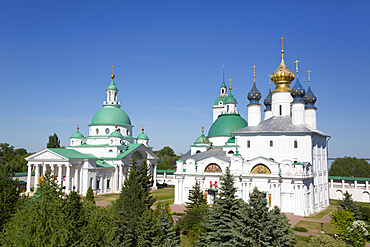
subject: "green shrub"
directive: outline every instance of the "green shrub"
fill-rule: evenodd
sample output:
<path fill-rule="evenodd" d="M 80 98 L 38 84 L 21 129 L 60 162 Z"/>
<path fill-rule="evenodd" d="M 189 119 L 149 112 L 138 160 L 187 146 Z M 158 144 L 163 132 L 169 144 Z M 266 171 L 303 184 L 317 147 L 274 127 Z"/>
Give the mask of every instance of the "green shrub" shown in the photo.
<path fill-rule="evenodd" d="M 307 229 L 303 227 L 296 226 L 292 228 L 294 229 L 292 230 L 299 232 L 308 232 L 308 229 Z"/>

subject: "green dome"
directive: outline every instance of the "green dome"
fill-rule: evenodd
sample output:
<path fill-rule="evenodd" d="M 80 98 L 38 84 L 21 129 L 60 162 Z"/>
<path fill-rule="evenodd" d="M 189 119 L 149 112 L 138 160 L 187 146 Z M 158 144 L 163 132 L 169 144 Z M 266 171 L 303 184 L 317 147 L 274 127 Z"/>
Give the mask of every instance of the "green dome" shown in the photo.
<path fill-rule="evenodd" d="M 118 90 L 116 86 L 113 81 L 113 79 L 107 89 L 108 90 Z"/>
<path fill-rule="evenodd" d="M 143 132 L 136 138 L 138 139 L 149 140 L 149 137 Z"/>
<path fill-rule="evenodd" d="M 220 115 L 218 119 L 213 123 L 208 133 L 208 137 L 226 136 L 230 136 L 230 134 L 234 131 L 234 127 L 235 125 L 237 131 L 242 128 L 249 126 L 248 125 L 247 121 L 242 118 L 239 114 L 231 113 L 233 114 L 224 114 Z"/>
<path fill-rule="evenodd" d="M 237 103 L 236 99 L 235 99 L 231 93 L 227 96 L 229 97 L 224 98 L 223 102 L 226 103 L 232 103 L 230 102 L 234 103 Z"/>
<path fill-rule="evenodd" d="M 231 136 L 228 140 L 227 143 L 231 144 L 235 144 L 235 136 Z"/>
<path fill-rule="evenodd" d="M 219 105 L 219 104 L 220 101 L 224 101 L 225 97 L 219 97 L 215 100 L 214 105 Z"/>
<path fill-rule="evenodd" d="M 84 139 L 84 137 L 78 130 L 69 138 L 73 138 Z"/>
<path fill-rule="evenodd" d="M 121 125 L 131 125 L 131 122 L 129 117 L 122 109 L 115 107 L 105 106 L 97 112 L 94 116 L 90 125 L 116 125 L 114 124 Z"/>
<path fill-rule="evenodd" d="M 115 137 L 122 138 L 123 137 L 121 133 L 118 131 L 117 130 L 117 129 L 109 135 L 109 139 L 111 137 Z"/>
<path fill-rule="evenodd" d="M 209 144 L 210 142 L 209 140 L 204 134 L 203 132 L 202 135 L 196 139 L 195 144 L 204 144 L 202 143 Z"/>

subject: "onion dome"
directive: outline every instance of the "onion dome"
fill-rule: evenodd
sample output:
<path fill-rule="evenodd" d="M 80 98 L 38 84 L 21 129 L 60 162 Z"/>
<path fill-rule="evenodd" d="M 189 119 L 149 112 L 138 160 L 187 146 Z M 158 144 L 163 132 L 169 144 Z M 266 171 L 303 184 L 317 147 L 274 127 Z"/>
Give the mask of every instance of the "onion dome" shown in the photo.
<path fill-rule="evenodd" d="M 210 142 L 208 138 L 204 135 L 204 127 L 202 127 L 202 132 L 201 136 L 197 138 L 194 144 L 210 144 Z"/>
<path fill-rule="evenodd" d="M 293 98 L 292 104 L 293 103 L 304 103 L 303 98 L 305 95 L 305 90 L 301 84 L 300 83 L 298 78 L 297 77 L 296 83 L 292 89 L 291 94 Z"/>
<path fill-rule="evenodd" d="M 221 136 L 225 136 L 230 137 L 230 132 L 231 134 L 234 130 L 234 126 L 236 126 L 236 130 L 238 130 L 242 128 L 249 126 L 248 125 L 247 121 L 243 119 L 240 115 L 241 114 L 233 113 L 223 113 L 225 114 L 221 114 L 218 118 L 211 126 L 208 133 L 208 138 L 213 137 Z"/>
<path fill-rule="evenodd" d="M 276 89 L 272 92 L 289 92 L 291 91 L 290 87 L 290 83 L 294 80 L 295 76 L 293 72 L 286 66 L 284 59 L 284 51 L 282 46 L 281 55 L 281 62 L 279 66 L 271 76 L 271 80 L 275 83 Z M 283 37 L 282 40 L 284 39 Z"/>
<path fill-rule="evenodd" d="M 70 138 L 84 139 L 85 138 L 79 131 L 79 126 L 77 126 L 77 130 Z"/>
<path fill-rule="evenodd" d="M 118 90 L 115 84 L 114 83 L 113 78 L 110 84 L 107 89 L 108 90 Z"/>
<path fill-rule="evenodd" d="M 224 98 L 223 102 L 226 103 L 237 103 L 236 99 L 233 97 L 231 90 L 232 90 L 231 83 L 230 81 L 229 94 L 226 98 Z M 231 79 L 230 80 L 231 82 Z"/>
<path fill-rule="evenodd" d="M 266 107 L 265 111 L 271 111 L 272 98 L 271 87 L 271 83 L 269 83 L 269 92 L 264 101 L 264 104 Z"/>
<path fill-rule="evenodd" d="M 304 101 L 306 105 L 305 104 L 305 109 L 317 109 L 314 105 L 317 100 L 316 96 L 313 93 L 309 85 L 307 92 L 303 98 Z"/>
<path fill-rule="evenodd" d="M 140 140 L 138 139 L 145 140 L 149 140 L 149 138 L 144 132 L 144 127 L 142 127 L 142 133 L 138 135 L 137 139 Z"/>
<path fill-rule="evenodd" d="M 260 105 L 259 101 L 261 98 L 261 94 L 259 90 L 257 88 L 255 82 L 254 83 L 252 88 L 247 95 L 247 98 L 250 102 L 249 106 L 250 105 Z"/>

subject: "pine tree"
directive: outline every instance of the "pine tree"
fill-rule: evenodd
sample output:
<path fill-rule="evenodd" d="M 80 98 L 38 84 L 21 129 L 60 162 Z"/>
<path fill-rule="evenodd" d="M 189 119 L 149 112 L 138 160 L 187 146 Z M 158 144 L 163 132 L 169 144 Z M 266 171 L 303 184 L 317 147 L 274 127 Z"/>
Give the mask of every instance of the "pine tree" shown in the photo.
<path fill-rule="evenodd" d="M 3 239 L 1 244 L 7 246 L 65 246 L 70 245 L 70 227 L 71 223 L 63 210 L 63 198 L 64 194 L 49 170 L 48 169 L 38 185 L 38 188 L 34 197 L 28 200 L 5 227 Z"/>
<path fill-rule="evenodd" d="M 199 242 L 199 246 L 235 246 L 233 239 L 235 235 L 233 227 L 233 222 L 236 216 L 236 212 L 239 206 L 241 200 L 236 198 L 235 193 L 236 193 L 236 189 L 234 185 L 234 177 L 231 175 L 229 167 L 227 167 L 225 175 L 221 177 L 221 182 L 220 191 L 215 198 L 213 207 L 210 209 L 204 225 L 204 233 L 201 237 Z"/>
<path fill-rule="evenodd" d="M 14 174 L 10 171 L 8 166 L 4 165 L 0 165 L 0 232 L 1 232 L 5 224 L 13 215 L 16 211 L 18 207 L 18 201 L 20 197 L 18 189 L 17 181 L 12 179 Z"/>
<path fill-rule="evenodd" d="M 73 190 L 67 195 L 65 200 L 63 200 L 63 210 L 66 216 L 66 220 L 71 223 L 66 227 L 69 227 L 69 245 L 75 244 L 80 242 L 82 238 L 81 229 L 87 222 L 85 220 L 83 213 L 83 208 L 81 200 L 81 196 L 74 190 Z"/>
<path fill-rule="evenodd" d="M 168 204 L 165 204 L 165 206 L 161 206 L 160 210 L 159 219 L 160 229 L 162 234 L 161 241 L 163 247 L 175 247 L 179 246 L 179 236 L 176 235 L 173 219 L 171 213 L 170 215 L 170 210 Z"/>
<path fill-rule="evenodd" d="M 140 224 L 138 226 L 138 232 L 141 234 L 138 234 L 137 246 L 142 247 L 160 246 L 162 247 L 161 230 L 158 218 L 155 214 L 152 209 L 146 209 L 144 213 L 141 215 L 139 220 Z"/>
<path fill-rule="evenodd" d="M 140 165 L 139 164 L 138 170 L 139 182 L 142 186 L 144 190 L 146 195 L 145 194 L 146 199 L 146 203 L 148 206 L 148 208 L 151 207 L 156 200 L 150 193 L 150 191 L 152 188 L 153 184 L 153 180 L 151 175 L 150 170 L 145 159 L 144 159 Z"/>
<path fill-rule="evenodd" d="M 115 246 L 138 246 L 139 242 L 144 245 L 147 241 L 155 243 L 158 236 L 155 235 L 156 229 L 153 234 L 151 231 L 156 228 L 157 221 L 153 220 L 152 210 L 150 208 L 153 200 L 149 193 L 151 188 L 147 182 L 148 174 L 143 167 L 143 169 L 137 167 L 133 160 L 128 177 L 125 181 L 120 194 L 114 205 L 114 209 L 117 217 L 114 223 L 112 238 L 112 244 Z"/>
<path fill-rule="evenodd" d="M 344 209 L 348 208 L 354 215 L 357 220 L 361 220 L 362 218 L 360 210 L 358 205 L 353 201 L 352 196 L 352 195 L 348 193 L 348 191 L 347 190 L 344 194 L 344 198 L 342 200 L 338 200 L 338 202 L 337 203 L 340 208 Z"/>
<path fill-rule="evenodd" d="M 295 243 L 295 239 L 294 234 L 290 226 L 288 218 L 283 214 L 281 213 L 280 209 L 276 206 L 270 211 L 269 212 L 269 221 L 268 225 L 271 227 L 266 228 L 270 230 L 268 234 L 272 237 L 271 238 L 270 244 L 273 246 L 293 246 Z"/>
<path fill-rule="evenodd" d="M 178 221 L 178 225 L 183 235 L 186 235 L 192 246 L 196 246 L 197 241 L 198 241 L 200 236 L 203 234 L 204 230 L 202 226 L 204 222 L 207 215 L 208 207 L 207 202 L 204 196 L 204 194 L 201 190 L 198 182 L 196 180 L 196 184 L 193 186 L 192 191 L 189 197 L 190 202 L 187 203 L 185 211 L 186 215 Z"/>
<path fill-rule="evenodd" d="M 56 133 L 52 134 L 54 135 L 49 136 L 49 140 L 47 144 L 47 148 L 59 148 L 60 146 L 60 141 Z"/>
<path fill-rule="evenodd" d="M 88 201 L 89 201 L 95 204 L 95 202 L 93 190 L 91 186 L 89 186 L 89 187 L 86 194 L 85 200 Z"/>

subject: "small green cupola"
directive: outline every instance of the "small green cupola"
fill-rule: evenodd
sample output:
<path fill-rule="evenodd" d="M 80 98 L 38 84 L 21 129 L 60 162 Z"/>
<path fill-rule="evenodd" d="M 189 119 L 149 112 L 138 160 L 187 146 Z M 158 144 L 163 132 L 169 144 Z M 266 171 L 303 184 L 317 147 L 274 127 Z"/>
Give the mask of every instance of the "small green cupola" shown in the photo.
<path fill-rule="evenodd" d="M 144 126 L 142 126 L 142 130 L 141 134 L 138 135 L 137 139 L 137 143 L 141 144 L 145 144 L 143 145 L 148 146 L 149 141 L 149 137 L 144 133 Z"/>
<path fill-rule="evenodd" d="M 79 125 L 77 125 L 77 130 L 70 138 L 70 144 L 71 146 L 75 146 L 82 145 L 84 141 L 85 137 L 79 132 Z"/>
<path fill-rule="evenodd" d="M 117 129 L 117 123 L 115 126 L 115 131 L 114 131 L 110 134 L 108 138 L 109 138 L 109 144 L 112 145 L 122 145 L 123 143 L 123 136 Z"/>
<path fill-rule="evenodd" d="M 209 145 L 211 144 L 209 140 L 204 134 L 204 127 L 202 127 L 202 133 L 200 137 L 198 137 L 194 143 L 196 145 Z"/>
<path fill-rule="evenodd" d="M 114 76 L 113 70 L 114 66 L 112 65 L 111 83 L 110 84 L 106 90 L 107 94 L 107 101 L 104 102 L 104 105 L 110 105 L 117 106 L 121 104 L 117 101 L 117 97 L 118 91 L 119 91 L 114 82 L 115 74 Z"/>

